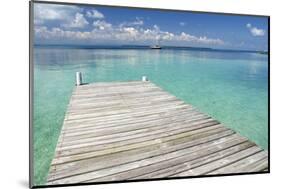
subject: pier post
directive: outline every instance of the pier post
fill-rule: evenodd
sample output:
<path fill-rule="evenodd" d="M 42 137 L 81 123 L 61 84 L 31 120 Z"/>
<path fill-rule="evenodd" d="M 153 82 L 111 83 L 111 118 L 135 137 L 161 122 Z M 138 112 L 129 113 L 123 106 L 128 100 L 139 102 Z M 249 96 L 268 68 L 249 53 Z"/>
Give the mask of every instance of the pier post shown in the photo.
<path fill-rule="evenodd" d="M 144 82 L 148 81 L 148 80 L 147 76 L 142 76 L 142 81 Z"/>
<path fill-rule="evenodd" d="M 80 72 L 76 72 L 76 86 L 78 86 L 82 84 L 82 73 Z"/>

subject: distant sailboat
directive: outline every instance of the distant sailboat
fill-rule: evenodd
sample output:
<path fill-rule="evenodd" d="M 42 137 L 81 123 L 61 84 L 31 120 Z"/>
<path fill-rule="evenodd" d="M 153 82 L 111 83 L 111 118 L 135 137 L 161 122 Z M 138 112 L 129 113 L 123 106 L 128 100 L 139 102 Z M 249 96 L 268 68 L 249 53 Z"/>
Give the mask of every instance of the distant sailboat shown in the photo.
<path fill-rule="evenodd" d="M 157 45 L 154 45 L 149 47 L 152 49 L 161 49 L 161 46 Z"/>
<path fill-rule="evenodd" d="M 157 43 L 158 44 L 150 46 L 151 49 L 161 49 L 162 48 L 159 44 L 159 40 L 158 38 Z"/>

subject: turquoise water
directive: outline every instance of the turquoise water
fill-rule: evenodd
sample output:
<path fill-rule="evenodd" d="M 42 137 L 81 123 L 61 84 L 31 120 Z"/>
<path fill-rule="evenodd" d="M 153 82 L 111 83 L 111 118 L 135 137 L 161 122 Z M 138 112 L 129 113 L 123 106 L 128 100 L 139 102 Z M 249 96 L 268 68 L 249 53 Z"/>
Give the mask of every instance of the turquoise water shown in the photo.
<path fill-rule="evenodd" d="M 59 134 L 68 102 L 75 82 L 75 72 L 82 71 L 84 82 L 140 80 L 144 74 L 153 82 L 186 102 L 191 104 L 206 113 L 255 142 L 263 148 L 267 149 L 268 143 L 268 68 L 267 55 L 252 53 L 200 51 L 174 50 L 155 50 L 87 49 L 35 48 L 34 53 L 34 140 L 35 185 L 44 184 Z"/>

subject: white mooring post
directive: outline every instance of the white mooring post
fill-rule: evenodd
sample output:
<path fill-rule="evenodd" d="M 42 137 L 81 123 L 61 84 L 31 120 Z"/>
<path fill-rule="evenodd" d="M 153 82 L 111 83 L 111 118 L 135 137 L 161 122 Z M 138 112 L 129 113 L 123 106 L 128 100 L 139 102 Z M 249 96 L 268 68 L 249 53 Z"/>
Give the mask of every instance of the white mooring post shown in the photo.
<path fill-rule="evenodd" d="M 148 80 L 147 76 L 142 76 L 142 81 L 144 82 L 148 81 Z"/>
<path fill-rule="evenodd" d="M 76 86 L 78 86 L 82 84 L 82 73 L 80 72 L 76 72 Z"/>

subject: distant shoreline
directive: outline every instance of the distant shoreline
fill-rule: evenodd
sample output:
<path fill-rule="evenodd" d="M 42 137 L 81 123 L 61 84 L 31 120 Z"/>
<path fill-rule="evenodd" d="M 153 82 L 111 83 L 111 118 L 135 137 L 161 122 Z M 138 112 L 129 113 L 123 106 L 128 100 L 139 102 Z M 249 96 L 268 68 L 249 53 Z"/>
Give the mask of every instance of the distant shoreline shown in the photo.
<path fill-rule="evenodd" d="M 137 50 L 151 50 L 150 46 L 148 45 L 58 45 L 50 44 L 52 45 L 44 44 L 35 44 L 34 47 L 45 48 L 53 48 L 72 49 L 109 49 L 128 50 L 132 49 Z M 161 46 L 162 49 L 160 50 L 184 50 L 199 51 L 203 51 L 224 52 L 251 53 L 256 53 L 266 55 L 268 55 L 268 52 L 266 51 L 243 50 L 225 49 L 216 49 L 204 47 L 192 47 L 186 46 L 188 47 L 178 46 Z"/>

